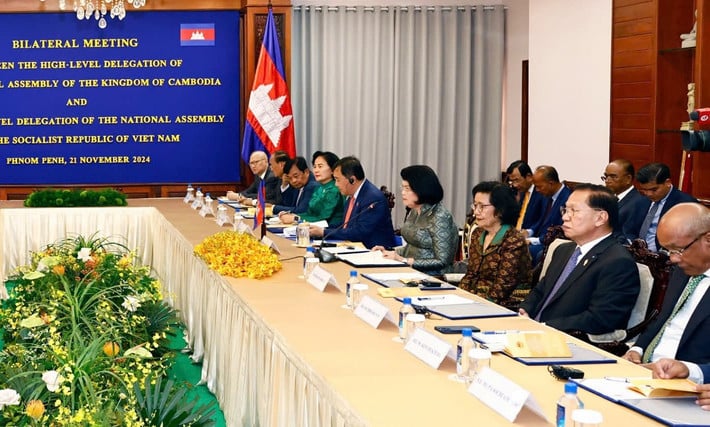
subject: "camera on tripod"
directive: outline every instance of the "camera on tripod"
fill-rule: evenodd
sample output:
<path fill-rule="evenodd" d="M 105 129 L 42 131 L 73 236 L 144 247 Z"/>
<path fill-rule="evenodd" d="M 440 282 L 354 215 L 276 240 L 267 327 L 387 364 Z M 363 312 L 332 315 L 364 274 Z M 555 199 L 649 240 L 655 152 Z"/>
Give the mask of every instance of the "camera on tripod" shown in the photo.
<path fill-rule="evenodd" d="M 702 129 L 698 130 L 682 130 L 682 146 L 684 151 L 693 151 L 710 152 L 710 130 L 706 129 Z M 710 108 L 699 108 L 689 113 L 690 120 L 698 123 L 699 127 L 703 128 L 704 127 L 710 128 Z"/>

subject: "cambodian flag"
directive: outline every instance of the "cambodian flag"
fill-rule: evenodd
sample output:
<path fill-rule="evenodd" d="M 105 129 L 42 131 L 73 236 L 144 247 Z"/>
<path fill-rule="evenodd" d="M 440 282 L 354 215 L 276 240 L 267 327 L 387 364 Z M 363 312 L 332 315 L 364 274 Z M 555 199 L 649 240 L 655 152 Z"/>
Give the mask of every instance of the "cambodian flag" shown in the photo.
<path fill-rule="evenodd" d="M 195 24 L 180 24 L 180 46 L 215 46 L 215 27 L 214 23 L 197 23 Z"/>
<path fill-rule="evenodd" d="M 263 178 L 259 184 L 258 188 L 257 197 L 257 202 L 256 209 L 254 217 L 254 222 L 253 229 L 255 229 L 264 223 L 265 211 L 266 204 L 265 197 L 265 184 Z"/>
<path fill-rule="evenodd" d="M 259 150 L 271 154 L 278 150 L 282 150 L 288 153 L 291 158 L 296 156 L 292 109 L 281 56 L 272 10 L 269 9 L 263 40 L 247 110 L 241 157 L 248 163 L 251 152 Z"/>

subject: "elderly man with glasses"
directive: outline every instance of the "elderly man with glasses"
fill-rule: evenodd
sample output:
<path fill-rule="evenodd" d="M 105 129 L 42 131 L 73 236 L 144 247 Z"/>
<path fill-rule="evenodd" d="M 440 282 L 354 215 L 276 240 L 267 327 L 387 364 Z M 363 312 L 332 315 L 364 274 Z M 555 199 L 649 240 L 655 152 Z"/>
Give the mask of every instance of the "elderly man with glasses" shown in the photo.
<path fill-rule="evenodd" d="M 710 341 L 707 336 L 710 329 L 710 239 L 710 210 L 698 203 L 681 203 L 671 208 L 659 221 L 657 236 L 664 252 L 670 256 L 670 260 L 678 267 L 672 272 L 660 314 L 639 337 L 634 346 L 623 357 L 635 363 L 656 362 L 649 365 L 655 375 L 662 378 L 675 377 L 688 377 L 697 382 L 710 382 L 710 368 Z M 670 363 L 668 359 L 675 359 L 681 363 Z"/>
<path fill-rule="evenodd" d="M 606 167 L 601 179 L 604 183 L 616 196 L 618 200 L 620 227 L 616 232 L 619 239 L 622 243 L 626 243 L 638 237 L 640 229 L 650 205 L 651 201 L 636 190 L 633 184 L 635 173 L 634 167 L 632 163 L 625 159 L 618 159 L 609 163 Z"/>
<path fill-rule="evenodd" d="M 250 186 L 240 193 L 229 191 L 227 193 L 228 200 L 236 200 L 242 203 L 255 206 L 257 201 L 257 195 L 260 182 L 263 180 L 265 184 L 265 198 L 267 203 L 275 203 L 277 199 L 276 191 L 282 180 L 275 176 L 269 167 L 269 162 L 267 154 L 262 151 L 255 151 L 250 155 L 249 166 L 254 176 L 254 180 Z"/>
<path fill-rule="evenodd" d="M 521 305 L 520 313 L 563 331 L 579 331 L 590 334 L 602 334 L 626 328 L 632 310 L 640 290 L 640 279 L 634 259 L 612 234 L 618 222 L 618 208 L 616 198 L 609 189 L 600 185 L 588 184 L 578 184 L 561 210 L 565 235 L 573 241 L 560 245 L 554 252 L 547 272 Z"/>

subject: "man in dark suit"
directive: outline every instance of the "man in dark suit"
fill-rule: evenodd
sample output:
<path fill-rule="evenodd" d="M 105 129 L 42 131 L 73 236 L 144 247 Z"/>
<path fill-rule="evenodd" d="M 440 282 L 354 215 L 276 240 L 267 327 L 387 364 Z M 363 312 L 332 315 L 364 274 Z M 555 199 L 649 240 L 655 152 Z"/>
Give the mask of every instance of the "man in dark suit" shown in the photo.
<path fill-rule="evenodd" d="M 520 213 L 516 225 L 517 230 L 527 230 L 529 235 L 534 233 L 532 230 L 536 229 L 539 223 L 543 218 L 546 212 L 547 200 L 540 192 L 535 191 L 535 187 L 533 183 L 533 174 L 529 165 L 520 159 L 510 164 L 506 171 L 509 185 L 516 190 L 517 194 L 516 198 L 520 206 Z"/>
<path fill-rule="evenodd" d="M 637 191 L 633 184 L 635 173 L 633 164 L 629 161 L 625 159 L 618 159 L 611 162 L 606 166 L 602 179 L 606 186 L 617 196 L 619 209 L 620 227 L 616 232 L 620 242 L 626 243 L 638 237 L 640 228 L 651 203 L 649 199 Z"/>
<path fill-rule="evenodd" d="M 600 185 L 579 184 L 566 202 L 563 215 L 563 228 L 566 236 L 574 241 L 557 247 L 546 274 L 521 305 L 520 312 L 557 329 L 568 331 L 574 330 L 592 334 L 603 334 L 619 329 L 625 329 L 640 289 L 638 269 L 630 253 L 613 237 L 612 232 L 618 221 L 617 200 L 610 190 Z"/>
<path fill-rule="evenodd" d="M 276 200 L 276 186 L 279 181 L 274 175 L 270 169 L 267 154 L 262 151 L 254 151 L 250 156 L 249 166 L 254 176 L 254 180 L 250 186 L 240 193 L 228 191 L 226 196 L 230 200 L 236 200 L 243 204 L 256 206 L 258 189 L 261 181 L 264 181 L 265 189 L 265 201 L 268 203 L 274 203 Z"/>
<path fill-rule="evenodd" d="M 683 203 L 672 207 L 659 221 L 657 237 L 663 248 L 669 253 L 670 259 L 677 267 L 672 274 L 660 314 L 639 337 L 634 346 L 623 357 L 635 363 L 657 362 L 664 358 L 681 360 L 687 370 L 683 375 L 697 382 L 705 382 L 710 381 L 699 364 L 710 364 L 710 341 L 707 336 L 710 329 L 710 244 L 710 210 L 697 203 Z M 659 363 L 654 369 L 660 372 L 665 369 L 663 363 Z"/>
<path fill-rule="evenodd" d="M 546 205 L 544 209 L 542 218 L 535 226 L 531 234 L 529 230 L 523 230 L 523 234 L 528 238 L 530 251 L 534 265 L 541 261 L 540 256 L 542 252 L 542 245 L 541 240 L 545 235 L 549 227 L 562 224 L 562 217 L 560 210 L 565 204 L 570 194 L 570 189 L 560 182 L 558 174 L 554 167 L 542 165 L 536 168 L 533 177 L 533 182 L 535 186 L 535 190 L 546 198 Z"/>
<path fill-rule="evenodd" d="M 273 188 L 272 192 L 275 194 L 273 202 L 266 201 L 276 205 L 295 206 L 296 202 L 297 192 L 294 188 L 290 186 L 290 181 L 287 173 L 284 171 L 286 163 L 290 157 L 284 150 L 278 150 L 272 154 L 272 155 L 269 159 L 270 168 L 273 175 L 276 178 L 273 183 L 265 183 L 267 186 L 272 184 Z M 266 192 L 269 193 L 269 189 L 267 188 Z"/>
<path fill-rule="evenodd" d="M 660 163 L 650 163 L 640 168 L 637 173 L 636 178 L 639 183 L 639 191 L 652 202 L 644 218 L 637 237 L 645 240 L 649 249 L 656 252 L 660 246 L 656 234 L 657 227 L 660 219 L 670 208 L 679 203 L 694 202 L 698 202 L 695 198 L 675 188 L 670 179 L 670 170 L 667 165 Z"/>
<path fill-rule="evenodd" d="M 334 224 L 325 229 L 311 225 L 311 237 L 324 237 L 336 240 L 346 240 L 356 242 L 361 242 L 368 248 L 375 246 L 391 247 L 395 246 L 395 239 L 390 210 L 387 200 L 382 191 L 366 179 L 362 166 L 359 160 L 351 155 L 340 159 L 335 165 L 333 169 L 335 184 L 343 195 L 347 197 L 344 206 L 345 213 L 343 223 L 339 225 Z"/>
<path fill-rule="evenodd" d="M 296 158 L 287 160 L 284 167 L 284 171 L 288 171 L 290 186 L 293 187 L 296 193 L 296 197 L 293 205 L 273 205 L 273 213 L 281 215 L 287 212 L 295 214 L 306 212 L 311 198 L 314 192 L 320 185 L 314 178 L 309 169 L 306 159 L 302 157 L 294 157 Z"/>

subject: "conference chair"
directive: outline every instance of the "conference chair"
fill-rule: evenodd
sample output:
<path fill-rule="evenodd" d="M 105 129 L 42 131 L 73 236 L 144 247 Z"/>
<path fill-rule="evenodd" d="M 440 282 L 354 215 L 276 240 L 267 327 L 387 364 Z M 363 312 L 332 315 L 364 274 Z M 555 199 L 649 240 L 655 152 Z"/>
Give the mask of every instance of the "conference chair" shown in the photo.
<path fill-rule="evenodd" d="M 395 197 L 394 193 L 388 190 L 388 187 L 383 185 L 380 188 L 388 203 L 388 205 L 391 211 L 394 208 L 395 204 Z"/>
<path fill-rule="evenodd" d="M 545 234 L 541 239 L 541 243 L 543 247 L 540 260 L 536 265 L 533 265 L 532 284 L 533 289 L 544 275 L 543 270 L 545 264 L 549 265 L 549 259 L 551 259 L 551 255 L 550 248 L 555 241 L 559 239 L 563 240 L 562 242 L 558 242 L 554 247 L 556 248 L 559 244 L 569 240 L 565 235 L 561 225 L 555 225 L 548 228 Z"/>
<path fill-rule="evenodd" d="M 636 239 L 630 245 L 626 246 L 636 261 L 639 273 L 641 287 L 626 329 L 614 331 L 610 333 L 598 335 L 585 334 L 580 331 L 571 331 L 569 334 L 592 344 L 610 353 L 620 356 L 626 353 L 640 333 L 644 331 L 660 312 L 667 287 L 672 266 L 668 256 L 651 251 L 647 248 L 646 243 L 643 239 Z"/>

